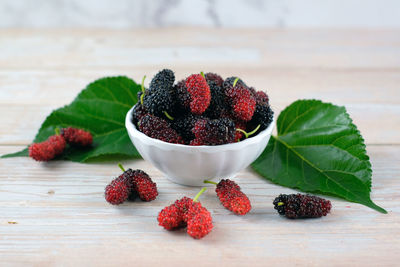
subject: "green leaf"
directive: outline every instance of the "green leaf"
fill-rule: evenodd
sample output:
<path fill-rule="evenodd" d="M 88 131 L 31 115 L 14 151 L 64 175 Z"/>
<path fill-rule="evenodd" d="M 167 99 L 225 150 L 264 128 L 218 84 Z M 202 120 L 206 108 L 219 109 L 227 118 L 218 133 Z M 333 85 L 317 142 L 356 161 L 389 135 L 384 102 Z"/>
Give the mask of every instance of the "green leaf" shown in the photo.
<path fill-rule="evenodd" d="M 277 121 L 277 137 L 272 136 L 267 147 L 262 154 L 252 165 L 255 171 L 265 178 L 277 184 L 309 192 L 319 193 L 336 196 L 354 202 L 362 204 L 383 213 L 388 213 L 384 209 L 373 203 L 370 197 L 372 169 L 365 147 L 364 141 L 357 128 L 353 123 L 345 108 L 315 100 L 299 100 L 287 107 L 280 115 Z"/>
<path fill-rule="evenodd" d="M 33 142 L 40 142 L 46 140 L 49 136 L 54 134 L 55 128 L 69 126 L 86 129 L 93 134 L 93 146 L 89 149 L 80 149 L 69 146 L 61 158 L 79 162 L 126 157 L 133 157 L 140 158 L 139 154 L 132 144 L 130 140 L 124 125 L 126 113 L 137 101 L 137 92 L 141 90 L 141 86 L 137 84 L 132 80 L 123 76 L 113 77 L 102 78 L 88 85 L 76 98 L 70 105 L 57 109 L 50 114 L 43 123 Z M 3 157 L 9 157 L 28 156 L 27 148 L 23 150 L 15 153 L 2 156 Z"/>

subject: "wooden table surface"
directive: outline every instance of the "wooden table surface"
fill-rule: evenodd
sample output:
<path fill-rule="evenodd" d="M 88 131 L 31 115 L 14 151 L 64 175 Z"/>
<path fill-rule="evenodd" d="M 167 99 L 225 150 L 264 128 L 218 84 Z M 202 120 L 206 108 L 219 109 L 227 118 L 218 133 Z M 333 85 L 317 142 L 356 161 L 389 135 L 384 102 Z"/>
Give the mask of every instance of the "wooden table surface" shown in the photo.
<path fill-rule="evenodd" d="M 271 202 L 276 195 L 295 191 L 272 184 L 248 169 L 239 173 L 236 179 L 252 202 L 253 208 L 250 214 L 243 217 L 235 216 L 222 207 L 211 188 L 202 197 L 202 202 L 212 213 L 215 227 L 211 233 L 202 240 L 193 240 L 183 231 L 167 232 L 157 225 L 156 216 L 163 207 L 185 195 L 194 196 L 198 188 L 181 186 L 170 182 L 155 168 L 143 160 L 130 160 L 122 163 L 127 167 L 143 169 L 153 177 L 159 188 L 159 197 L 151 203 L 135 202 L 115 207 L 106 203 L 103 195 L 106 184 L 120 172 L 115 162 L 100 164 L 85 164 L 57 161 L 46 164 L 35 162 L 28 158 L 0 159 L 0 266 L 117 266 L 122 263 L 128 266 L 200 266 L 204 265 L 227 266 L 313 265 L 399 266 L 400 257 L 400 30 L 289 30 L 176 28 L 168 29 L 124 31 L 98 30 L 0 30 L 0 155 L 19 150 L 31 142 L 41 123 L 52 110 L 68 103 L 90 82 L 99 77 L 113 75 L 127 75 L 139 81 L 144 74 L 151 76 L 164 67 L 173 68 L 178 78 L 203 70 L 217 72 L 224 76 L 233 75 L 242 77 L 247 83 L 269 93 L 272 105 L 277 114 L 287 105 L 300 98 L 315 98 L 345 106 L 366 140 L 373 167 L 372 199 L 387 210 L 389 214 L 381 214 L 364 206 L 332 198 L 333 208 L 331 215 L 321 219 L 292 221 L 278 216 Z"/>

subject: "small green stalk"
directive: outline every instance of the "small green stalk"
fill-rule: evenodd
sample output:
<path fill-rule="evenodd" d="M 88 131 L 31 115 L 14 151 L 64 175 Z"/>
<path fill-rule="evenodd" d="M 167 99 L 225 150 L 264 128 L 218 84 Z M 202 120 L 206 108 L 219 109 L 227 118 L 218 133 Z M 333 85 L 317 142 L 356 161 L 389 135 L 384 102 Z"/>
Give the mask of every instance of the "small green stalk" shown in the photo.
<path fill-rule="evenodd" d="M 200 72 L 200 73 L 203 78 L 205 78 L 205 75 L 203 71 Z"/>
<path fill-rule="evenodd" d="M 245 139 L 257 132 L 261 125 L 259 124 L 254 130 L 248 133 L 245 131 L 241 129 L 237 128 L 236 131 L 242 132 L 245 136 Z"/>
<path fill-rule="evenodd" d="M 121 163 L 118 163 L 118 167 L 124 172 L 125 172 L 125 170 Z"/>
<path fill-rule="evenodd" d="M 166 117 L 171 120 L 174 120 L 174 118 L 165 111 L 163 112 Z"/>
<path fill-rule="evenodd" d="M 207 183 L 216 185 L 219 184 L 213 181 L 207 180 L 202 181 L 205 183 Z"/>
<path fill-rule="evenodd" d="M 235 87 L 239 79 L 240 78 L 236 77 L 233 83 L 233 87 Z"/>
<path fill-rule="evenodd" d="M 58 128 L 55 128 L 55 131 L 56 135 L 60 135 L 60 128 L 56 127 Z"/>
<path fill-rule="evenodd" d="M 202 194 L 203 193 L 208 189 L 205 187 L 201 189 L 195 197 L 194 196 L 193 202 L 198 202 L 198 199 Z"/>
<path fill-rule="evenodd" d="M 278 202 L 277 205 L 280 206 L 284 205 L 284 202 Z"/>
<path fill-rule="evenodd" d="M 146 78 L 146 75 L 144 75 L 144 78 L 143 76 L 141 86 L 142 94 L 140 98 L 140 102 L 142 106 L 143 104 L 143 100 L 145 92 L 144 82 Z"/>

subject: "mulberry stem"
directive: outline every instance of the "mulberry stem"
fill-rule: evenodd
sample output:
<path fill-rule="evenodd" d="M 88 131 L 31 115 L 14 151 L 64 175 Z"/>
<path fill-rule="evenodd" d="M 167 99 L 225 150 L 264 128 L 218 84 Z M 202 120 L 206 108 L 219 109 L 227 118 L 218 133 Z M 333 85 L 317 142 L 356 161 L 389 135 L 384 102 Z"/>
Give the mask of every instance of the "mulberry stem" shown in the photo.
<path fill-rule="evenodd" d="M 200 73 L 203 78 L 205 78 L 204 72 L 202 70 Z"/>
<path fill-rule="evenodd" d="M 171 120 L 174 120 L 174 118 L 165 111 L 163 112 L 166 117 Z"/>
<path fill-rule="evenodd" d="M 56 127 L 58 128 L 55 128 L 55 131 L 56 135 L 60 135 L 60 128 Z"/>
<path fill-rule="evenodd" d="M 245 136 L 245 138 L 247 138 L 257 132 L 261 125 L 259 124 L 254 130 L 248 133 L 245 131 L 239 128 L 236 129 L 236 131 L 242 132 Z"/>
<path fill-rule="evenodd" d="M 144 77 L 143 76 L 141 86 L 142 94 L 140 98 L 140 102 L 143 106 L 143 100 L 145 92 L 144 83 L 146 76 L 145 74 Z"/>
<path fill-rule="evenodd" d="M 205 183 L 207 183 L 216 185 L 219 184 L 213 181 L 207 180 L 202 181 Z"/>
<path fill-rule="evenodd" d="M 119 163 L 118 166 L 124 173 L 125 171 L 125 170 L 121 163 Z"/>
<path fill-rule="evenodd" d="M 235 87 L 239 79 L 240 78 L 236 77 L 233 83 L 233 87 Z"/>
<path fill-rule="evenodd" d="M 194 198 L 193 201 L 193 202 L 197 202 L 198 198 L 200 197 L 202 193 L 206 191 L 208 189 L 205 187 L 201 189 Z"/>

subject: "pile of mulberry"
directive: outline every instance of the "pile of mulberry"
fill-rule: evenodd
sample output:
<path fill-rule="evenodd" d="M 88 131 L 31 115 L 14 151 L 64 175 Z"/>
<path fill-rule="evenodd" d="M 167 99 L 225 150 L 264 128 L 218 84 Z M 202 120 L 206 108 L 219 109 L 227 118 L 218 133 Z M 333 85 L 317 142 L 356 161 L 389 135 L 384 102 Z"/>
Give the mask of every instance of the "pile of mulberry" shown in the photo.
<path fill-rule="evenodd" d="M 166 68 L 155 75 L 150 84 L 149 88 L 145 89 L 142 82 L 142 91 L 138 93 L 139 101 L 132 110 L 131 121 L 142 132 L 150 137 L 171 143 L 199 146 L 212 146 L 238 142 L 255 135 L 267 128 L 273 120 L 273 112 L 270 106 L 268 95 L 264 92 L 248 86 L 244 81 L 236 77 L 230 77 L 224 80 L 220 75 L 211 72 L 204 74 L 193 74 L 176 83 L 173 71 Z"/>
<path fill-rule="evenodd" d="M 316 218 L 320 217 L 325 216 L 330 212 L 332 206 L 330 201 L 316 196 L 307 195 L 299 194 L 290 194 L 288 195 L 284 194 L 280 194 L 273 202 L 274 207 L 278 212 L 279 214 L 291 219 L 306 218 Z"/>

